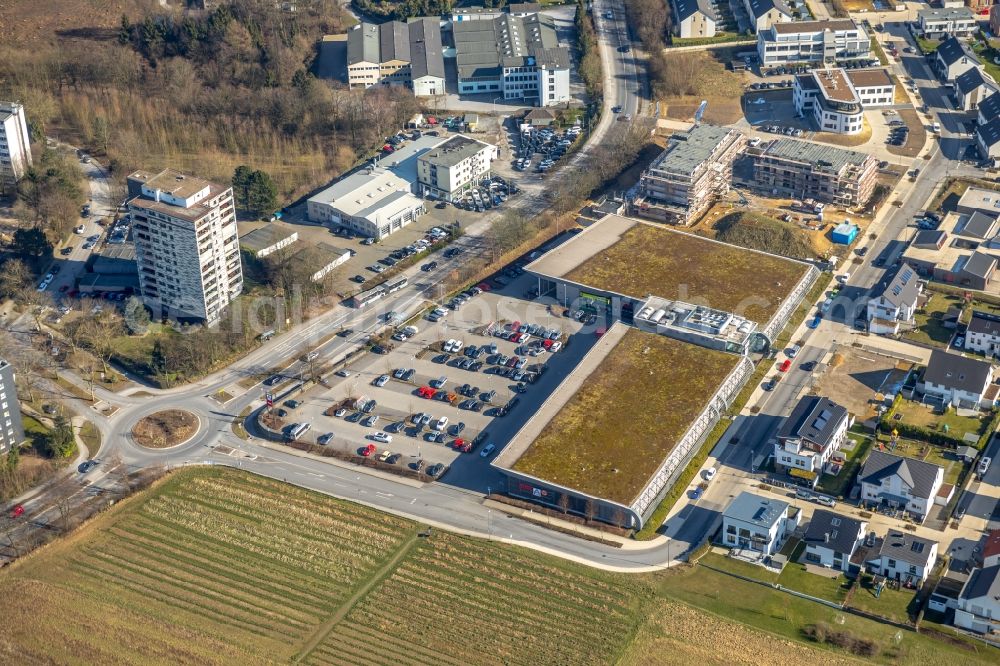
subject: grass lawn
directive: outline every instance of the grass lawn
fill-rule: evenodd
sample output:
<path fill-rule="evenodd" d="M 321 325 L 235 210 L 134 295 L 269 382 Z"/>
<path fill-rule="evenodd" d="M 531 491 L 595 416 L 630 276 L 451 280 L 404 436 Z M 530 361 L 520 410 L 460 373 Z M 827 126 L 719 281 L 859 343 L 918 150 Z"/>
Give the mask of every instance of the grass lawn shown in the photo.
<path fill-rule="evenodd" d="M 872 584 L 873 576 L 863 573 L 858 588 L 853 595 L 850 606 L 873 613 L 897 622 L 909 622 L 909 608 L 915 601 L 916 594 L 914 590 L 903 588 L 896 590 L 885 586 L 877 598 L 875 596 L 875 590 Z"/>
<path fill-rule="evenodd" d="M 914 401 L 903 399 L 898 405 L 896 413 L 903 417 L 898 421 L 934 430 L 946 431 L 950 435 L 960 438 L 967 433 L 973 433 L 978 437 L 988 420 L 978 417 L 960 416 L 955 409 L 949 409 L 943 413 L 929 406 Z"/>
<path fill-rule="evenodd" d="M 916 41 L 921 50 L 926 54 L 932 53 L 936 51 L 941 42 L 938 40 L 927 39 L 922 37 L 915 37 Z"/>
<path fill-rule="evenodd" d="M 954 295 L 937 292 L 930 292 L 931 296 L 924 308 L 917 311 L 914 317 L 916 325 L 915 329 L 903 332 L 902 337 L 920 343 L 931 346 L 946 348 L 955 330 L 943 327 L 943 319 L 949 308 L 954 307 L 962 308 L 963 304 L 962 299 Z"/>
<path fill-rule="evenodd" d="M 839 474 L 833 476 L 822 474 L 816 487 L 818 491 L 841 498 L 845 495 L 857 472 L 871 446 L 871 438 L 860 436 L 852 433 L 847 436 L 855 443 L 853 450 L 846 452 L 847 456 L 846 461 Z"/>
<path fill-rule="evenodd" d="M 776 581 L 784 587 L 820 598 L 839 603 L 845 598 L 849 584 L 843 575 L 832 578 L 808 572 L 804 564 L 799 564 L 798 561 L 805 549 L 805 544 L 800 542 L 793 552 L 787 564 Z"/>
<path fill-rule="evenodd" d="M 45 450 L 45 443 L 51 430 L 32 416 L 22 413 L 22 425 L 26 436 L 31 442 L 36 451 L 41 452 Z"/>
<path fill-rule="evenodd" d="M 80 438 L 87 447 L 91 459 L 96 456 L 100 450 L 102 442 L 102 437 L 100 432 L 91 421 L 85 421 L 78 432 Z"/>
<path fill-rule="evenodd" d="M 996 662 L 997 652 L 969 639 L 959 639 L 958 646 L 911 632 L 902 632 L 896 627 L 856 616 L 753 583 L 749 583 L 699 566 L 676 570 L 662 580 L 661 595 L 688 603 L 714 614 L 739 621 L 781 637 L 796 640 L 803 640 L 803 628 L 821 622 L 839 630 L 876 641 L 880 648 L 877 662 L 920 665 L 951 662 L 984 664 Z M 829 649 L 830 659 L 847 653 Z M 766 655 L 760 655 L 759 663 L 768 663 Z M 901 637 L 897 645 L 896 636 Z"/>
<path fill-rule="evenodd" d="M 738 361 L 734 356 L 661 336 L 653 336 L 630 328 L 566 404 L 514 464 L 516 470 L 593 495 L 630 504 L 683 434 Z"/>
<path fill-rule="evenodd" d="M 880 62 L 881 65 L 886 66 L 889 64 L 889 60 L 876 36 L 873 35 L 870 39 L 871 48 Z"/>
<path fill-rule="evenodd" d="M 888 437 L 880 434 L 879 439 L 884 443 L 886 452 L 894 454 L 923 460 L 944 467 L 944 483 L 955 484 L 965 464 L 948 450 L 925 442 L 902 438 L 899 439 L 894 450 L 888 449 Z"/>
<path fill-rule="evenodd" d="M 671 230 L 649 223 L 637 223 L 624 232 L 616 243 L 566 273 L 564 278 L 595 288 L 642 298 L 650 294 L 704 304 L 714 308 L 744 316 L 764 326 L 794 286 L 805 274 L 807 266 L 783 258 L 709 240 L 695 235 Z"/>
<path fill-rule="evenodd" d="M 778 581 L 779 575 L 763 567 L 739 560 L 735 559 L 713 552 L 709 552 L 699 560 L 699 564 L 703 564 L 711 566 L 715 568 L 758 580 L 772 583 Z"/>
<path fill-rule="evenodd" d="M 994 58 L 1000 57 L 1000 52 L 993 45 L 986 45 L 976 40 L 972 45 L 973 50 L 981 59 L 985 70 L 988 75 L 996 79 L 1000 74 L 1000 66 L 994 62 Z"/>

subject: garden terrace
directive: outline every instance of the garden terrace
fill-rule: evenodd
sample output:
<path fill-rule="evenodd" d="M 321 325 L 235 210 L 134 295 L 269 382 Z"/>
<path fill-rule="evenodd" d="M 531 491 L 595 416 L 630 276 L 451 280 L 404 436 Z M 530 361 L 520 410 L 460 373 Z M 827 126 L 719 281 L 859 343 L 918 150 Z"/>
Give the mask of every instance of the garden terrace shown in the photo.
<path fill-rule="evenodd" d="M 643 332 L 619 323 L 609 330 L 497 458 L 493 464 L 572 490 L 626 505 L 635 500 L 733 370 L 742 361 L 742 357 Z"/>
<path fill-rule="evenodd" d="M 641 300 L 651 295 L 705 305 L 764 324 L 768 322 L 810 268 L 805 264 L 762 252 L 726 244 L 643 221 L 610 215 L 531 263 L 526 269 L 539 275 Z"/>

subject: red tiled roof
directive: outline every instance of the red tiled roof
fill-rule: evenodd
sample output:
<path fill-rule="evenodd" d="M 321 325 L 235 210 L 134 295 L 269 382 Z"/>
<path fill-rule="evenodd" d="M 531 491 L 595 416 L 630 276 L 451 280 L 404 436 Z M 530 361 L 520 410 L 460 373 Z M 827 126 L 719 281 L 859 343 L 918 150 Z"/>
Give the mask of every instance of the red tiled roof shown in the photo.
<path fill-rule="evenodd" d="M 988 534 L 983 551 L 983 558 L 998 555 L 1000 555 L 1000 530 L 993 530 Z"/>

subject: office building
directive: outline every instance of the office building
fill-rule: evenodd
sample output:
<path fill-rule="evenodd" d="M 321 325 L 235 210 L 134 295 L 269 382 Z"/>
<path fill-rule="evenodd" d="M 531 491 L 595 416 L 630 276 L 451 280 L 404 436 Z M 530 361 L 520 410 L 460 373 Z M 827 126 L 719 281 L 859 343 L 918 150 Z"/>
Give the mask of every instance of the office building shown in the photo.
<path fill-rule="evenodd" d="M 243 280 L 232 188 L 167 169 L 157 174 L 136 172 L 127 177 L 130 200 L 128 204 L 131 213 L 141 297 L 156 315 L 198 320 L 210 325 L 217 323 L 227 307 L 242 291 Z"/>
<path fill-rule="evenodd" d="M 488 93 L 507 100 L 522 99 L 537 106 L 547 106 L 570 100 L 569 81 L 570 56 L 568 47 L 559 44 L 553 21 L 549 16 L 542 14 L 519 16 L 504 14 L 490 20 L 473 20 L 454 22 L 452 26 L 460 94 Z"/>
<path fill-rule="evenodd" d="M 350 88 L 367 88 L 377 85 L 397 85 L 409 87 L 418 96 L 445 94 L 445 75 L 440 20 L 435 18 L 415 18 L 406 23 L 392 21 L 381 24 L 361 23 L 347 33 L 347 80 Z"/>
<path fill-rule="evenodd" d="M 846 70 L 839 68 L 815 69 L 805 74 L 796 75 L 793 80 L 793 100 L 797 113 L 812 117 L 819 130 L 842 134 L 860 134 L 864 128 L 863 109 L 891 105 L 894 101 L 895 84 L 886 71 L 881 69 L 855 70 Z"/>
<path fill-rule="evenodd" d="M 642 175 L 639 185 L 639 192 L 634 204 L 635 211 L 643 217 L 683 225 L 691 224 L 710 206 L 715 199 L 729 191 L 734 159 L 746 148 L 746 137 L 736 129 L 700 124 L 685 132 L 678 132 L 672 135 L 666 148 Z"/>
<path fill-rule="evenodd" d="M 878 177 L 878 159 L 865 153 L 789 139 L 776 139 L 755 157 L 754 174 L 756 187 L 761 191 L 800 200 L 810 198 L 819 202 L 830 203 L 846 208 L 861 208 L 870 198 Z"/>
<path fill-rule="evenodd" d="M 12 186 L 23 177 L 26 171 L 32 164 L 29 135 L 23 105 L 16 102 L 0 102 L 0 192 Z"/>
<path fill-rule="evenodd" d="M 4 454 L 11 449 L 20 445 L 25 439 L 19 404 L 16 391 L 14 370 L 10 363 L 0 357 L 0 454 Z"/>
<path fill-rule="evenodd" d="M 870 57 L 871 51 L 870 39 L 863 27 L 850 19 L 833 19 L 820 21 L 804 21 L 789 23 L 775 23 L 757 33 L 757 49 L 761 67 L 772 67 L 795 63 L 831 63 L 841 60 Z"/>
<path fill-rule="evenodd" d="M 491 161 L 499 157 L 497 147 L 462 135 L 455 135 L 418 157 L 417 168 L 418 182 L 422 192 L 426 196 L 451 201 L 460 200 L 466 192 L 477 187 L 483 178 L 489 178 Z"/>

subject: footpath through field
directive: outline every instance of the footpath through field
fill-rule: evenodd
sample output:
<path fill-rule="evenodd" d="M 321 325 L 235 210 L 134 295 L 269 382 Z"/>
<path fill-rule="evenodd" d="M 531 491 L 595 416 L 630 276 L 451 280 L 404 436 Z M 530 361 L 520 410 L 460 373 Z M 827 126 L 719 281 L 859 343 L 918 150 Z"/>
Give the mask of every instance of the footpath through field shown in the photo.
<path fill-rule="evenodd" d="M 295 663 L 300 663 L 309 657 L 312 652 L 343 619 L 354 606 L 359 601 L 378 583 L 388 576 L 409 553 L 418 541 L 419 537 L 417 533 L 413 533 L 409 539 L 403 542 L 392 558 L 369 578 L 352 596 L 339 607 L 332 617 L 317 628 L 295 659 Z"/>

